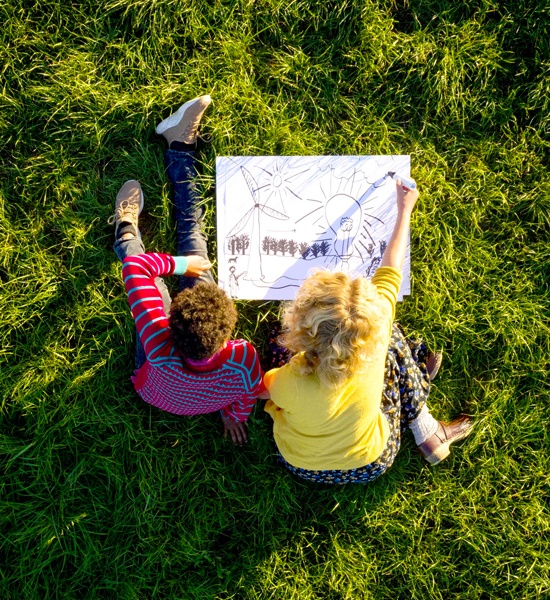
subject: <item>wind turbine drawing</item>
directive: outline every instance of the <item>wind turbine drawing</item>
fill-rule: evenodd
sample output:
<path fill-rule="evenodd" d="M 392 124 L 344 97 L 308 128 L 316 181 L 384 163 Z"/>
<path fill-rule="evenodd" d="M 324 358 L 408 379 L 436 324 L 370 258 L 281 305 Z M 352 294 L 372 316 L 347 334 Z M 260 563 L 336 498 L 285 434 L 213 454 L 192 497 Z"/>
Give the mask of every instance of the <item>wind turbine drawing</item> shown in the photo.
<path fill-rule="evenodd" d="M 262 270 L 261 245 L 260 212 L 279 220 L 288 220 L 289 216 L 283 213 L 273 209 L 260 202 L 259 186 L 251 174 L 246 168 L 241 166 L 241 171 L 252 197 L 253 205 L 230 231 L 227 235 L 228 238 L 238 234 L 252 221 L 250 236 L 250 246 L 248 267 L 245 279 L 253 281 L 264 280 L 264 276 Z"/>

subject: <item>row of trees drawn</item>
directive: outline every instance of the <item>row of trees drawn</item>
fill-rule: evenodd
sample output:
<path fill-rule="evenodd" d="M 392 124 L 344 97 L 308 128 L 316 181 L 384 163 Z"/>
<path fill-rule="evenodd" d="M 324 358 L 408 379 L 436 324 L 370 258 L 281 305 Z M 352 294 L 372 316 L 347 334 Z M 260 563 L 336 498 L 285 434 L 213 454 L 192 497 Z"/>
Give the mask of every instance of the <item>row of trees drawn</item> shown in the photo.
<path fill-rule="evenodd" d="M 294 240 L 278 239 L 269 236 L 263 238 L 261 249 L 266 255 L 277 255 L 278 252 L 283 256 L 287 255 L 294 257 L 297 253 L 302 259 L 313 258 L 327 255 L 331 246 L 328 240 L 321 240 L 312 244 L 305 242 L 295 242 Z M 244 255 L 250 244 L 250 238 L 246 233 L 238 236 L 231 236 L 228 240 L 228 250 L 234 255 L 240 254 Z M 375 270 L 384 254 L 387 244 L 385 240 L 379 241 L 379 257 L 373 257 L 376 247 L 371 242 L 366 246 L 362 244 L 363 248 L 372 259 L 370 268 L 367 269 L 366 276 Z"/>
<path fill-rule="evenodd" d="M 370 263 L 366 269 L 363 273 L 364 276 L 368 278 L 373 276 L 381 261 L 381 257 L 377 256 L 373 258 L 372 258 Z"/>
<path fill-rule="evenodd" d="M 262 250 L 268 255 L 270 254 L 275 255 L 279 253 L 283 256 L 288 255 L 293 257 L 297 254 L 305 259 L 309 256 L 315 258 L 319 256 L 326 256 L 330 249 L 330 243 L 326 240 L 321 240 L 312 244 L 305 242 L 297 242 L 293 240 L 281 239 L 277 239 L 270 236 L 265 236 L 262 241 Z"/>
<path fill-rule="evenodd" d="M 250 245 L 250 239 L 247 233 L 243 234 L 229 237 L 227 241 L 228 243 L 228 249 L 233 255 L 240 254 L 244 255 L 246 251 Z"/>
<path fill-rule="evenodd" d="M 267 236 L 262 239 L 261 250 L 267 255 L 295 256 L 298 255 L 303 259 L 310 258 L 316 258 L 320 256 L 326 256 L 331 248 L 331 243 L 327 240 L 321 240 L 312 244 L 305 242 L 297 242 L 293 240 L 281 239 L 277 239 L 270 236 Z M 246 233 L 238 236 L 232 236 L 227 239 L 227 247 L 232 255 L 245 254 L 250 245 L 250 238 Z"/>
<path fill-rule="evenodd" d="M 382 258 L 387 246 L 387 242 L 385 240 L 381 240 L 379 243 L 380 252 L 379 256 L 373 256 L 375 248 L 373 244 L 369 244 L 367 247 L 367 251 L 371 260 L 369 265 L 364 272 L 363 275 L 368 278 L 373 276 L 376 270 L 381 262 Z"/>
<path fill-rule="evenodd" d="M 362 250 L 366 251 L 369 257 L 372 257 L 376 249 L 375 245 L 373 243 L 369 243 L 366 245 L 360 242 L 359 243 L 363 250 L 360 249 L 360 253 L 362 254 Z M 387 243 L 384 239 L 379 242 L 380 253 L 380 257 L 382 257 L 387 246 Z"/>
<path fill-rule="evenodd" d="M 307 259 L 309 255 L 313 258 L 317 258 L 319 256 L 326 256 L 330 248 L 330 243 L 324 240 L 319 243 L 315 243 L 310 246 L 301 255 L 303 259 Z"/>

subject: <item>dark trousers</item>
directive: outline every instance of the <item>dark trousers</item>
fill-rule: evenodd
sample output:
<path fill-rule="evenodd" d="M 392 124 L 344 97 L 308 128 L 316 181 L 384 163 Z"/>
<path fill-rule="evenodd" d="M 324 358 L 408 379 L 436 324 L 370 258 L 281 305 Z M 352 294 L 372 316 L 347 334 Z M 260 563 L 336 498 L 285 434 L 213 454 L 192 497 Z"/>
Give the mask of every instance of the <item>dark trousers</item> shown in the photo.
<path fill-rule="evenodd" d="M 177 256 L 183 256 L 198 255 L 208 259 L 207 246 L 207 240 L 201 226 L 204 215 L 204 205 L 197 193 L 195 181 L 197 174 L 195 152 L 184 152 L 167 149 L 165 156 L 165 161 L 168 177 L 172 185 L 173 193 L 174 216 L 176 221 L 177 245 Z M 215 283 L 210 269 L 199 278 L 180 277 L 180 289 L 190 288 L 200 281 Z"/>

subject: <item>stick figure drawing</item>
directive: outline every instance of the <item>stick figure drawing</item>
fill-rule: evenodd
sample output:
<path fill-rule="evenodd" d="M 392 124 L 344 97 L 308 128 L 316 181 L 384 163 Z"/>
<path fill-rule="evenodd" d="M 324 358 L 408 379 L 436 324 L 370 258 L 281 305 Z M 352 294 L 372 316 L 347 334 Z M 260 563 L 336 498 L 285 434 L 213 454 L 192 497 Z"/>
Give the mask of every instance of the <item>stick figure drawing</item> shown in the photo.
<path fill-rule="evenodd" d="M 239 296 L 238 291 L 239 293 L 239 280 L 246 272 L 241 273 L 237 276 L 235 266 L 231 266 L 229 269 L 229 278 L 228 276 L 230 296 L 233 298 L 238 298 Z"/>

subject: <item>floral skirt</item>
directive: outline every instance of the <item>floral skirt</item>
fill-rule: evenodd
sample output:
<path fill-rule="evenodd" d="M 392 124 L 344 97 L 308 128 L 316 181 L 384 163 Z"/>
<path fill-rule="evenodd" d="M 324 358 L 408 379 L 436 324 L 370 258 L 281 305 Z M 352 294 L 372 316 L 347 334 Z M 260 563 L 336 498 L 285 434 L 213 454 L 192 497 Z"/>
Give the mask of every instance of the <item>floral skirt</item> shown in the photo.
<path fill-rule="evenodd" d="M 411 422 L 415 419 L 426 402 L 430 389 L 429 377 L 426 366 L 428 351 L 424 343 L 420 340 L 406 338 L 400 325 L 394 323 L 385 366 L 385 383 L 381 403 L 381 411 L 389 422 L 390 436 L 382 453 L 375 461 L 362 467 L 346 470 L 311 470 L 299 468 L 291 465 L 279 454 L 279 460 L 290 471 L 302 479 L 318 483 L 335 484 L 358 483 L 367 483 L 375 479 L 387 470 L 393 462 L 400 447 L 402 434 Z M 280 362 L 287 358 L 282 349 L 275 357 Z"/>

